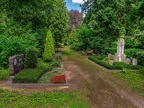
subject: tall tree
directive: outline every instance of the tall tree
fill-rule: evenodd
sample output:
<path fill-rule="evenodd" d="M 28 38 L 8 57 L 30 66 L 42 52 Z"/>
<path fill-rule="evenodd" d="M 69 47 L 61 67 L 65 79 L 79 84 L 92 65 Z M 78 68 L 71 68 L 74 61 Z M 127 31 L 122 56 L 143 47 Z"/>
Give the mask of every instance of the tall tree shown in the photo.
<path fill-rule="evenodd" d="M 64 1 L 65 0 L 55 0 L 54 7 L 55 5 L 54 11 L 53 9 L 53 13 L 50 20 L 50 29 L 52 32 L 55 42 L 55 46 L 58 47 L 59 43 L 61 43 L 63 38 L 66 37 L 67 33 L 66 32 L 68 27 L 67 23 L 68 21 L 68 17 L 66 5 Z"/>
<path fill-rule="evenodd" d="M 83 13 L 78 11 L 79 10 L 71 10 L 68 12 L 69 18 L 68 24 L 69 26 L 69 31 L 71 31 L 73 26 L 75 26 L 77 30 L 79 28 L 82 22 L 83 17 Z"/>

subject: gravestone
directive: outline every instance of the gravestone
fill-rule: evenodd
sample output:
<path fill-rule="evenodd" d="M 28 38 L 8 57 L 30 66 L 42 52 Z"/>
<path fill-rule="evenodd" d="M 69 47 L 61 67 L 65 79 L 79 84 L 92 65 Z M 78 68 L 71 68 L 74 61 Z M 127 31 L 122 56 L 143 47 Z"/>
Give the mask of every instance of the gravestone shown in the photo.
<path fill-rule="evenodd" d="M 119 61 L 120 62 L 125 61 L 126 55 L 124 53 L 124 47 L 125 43 L 123 38 L 120 38 L 117 43 L 117 53 L 115 54 L 114 61 L 117 61 L 115 62 Z"/>
<path fill-rule="evenodd" d="M 137 65 L 137 59 L 132 59 L 132 65 Z"/>
<path fill-rule="evenodd" d="M 16 74 L 22 70 L 23 70 L 24 66 L 24 62 L 23 64 L 24 60 L 24 55 L 16 55 L 11 57 L 10 56 L 9 61 L 10 75 L 12 75 Z"/>

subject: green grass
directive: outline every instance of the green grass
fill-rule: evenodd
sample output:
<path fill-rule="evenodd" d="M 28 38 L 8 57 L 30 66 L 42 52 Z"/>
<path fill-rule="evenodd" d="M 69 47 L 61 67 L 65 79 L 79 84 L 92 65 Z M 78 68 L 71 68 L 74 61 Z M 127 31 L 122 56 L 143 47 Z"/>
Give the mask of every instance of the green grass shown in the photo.
<path fill-rule="evenodd" d="M 58 75 L 62 75 L 63 73 L 63 71 L 51 71 L 46 73 L 39 79 L 38 83 L 42 83 L 47 84 L 51 83 L 51 79 L 55 76 Z"/>
<path fill-rule="evenodd" d="M 75 52 L 68 47 L 69 46 L 64 46 L 64 48 L 62 48 L 62 52 L 63 51 L 65 55 L 75 55 Z"/>
<path fill-rule="evenodd" d="M 37 83 L 40 77 L 45 73 L 51 70 L 52 69 L 52 65 L 50 63 L 46 63 L 39 59 L 38 62 L 37 68 L 34 68 L 30 69 L 32 68 L 27 68 L 25 69 L 21 72 L 16 75 L 13 80 L 14 83 Z"/>
<path fill-rule="evenodd" d="M 0 89 L 0 108 L 89 108 L 89 106 L 88 106 L 83 98 L 83 96 L 79 93 L 69 92 L 63 93 L 60 91 L 53 92 L 49 92 L 41 93 L 35 92 L 29 95 L 27 95 L 21 94 L 15 91 L 9 91 Z"/>
<path fill-rule="evenodd" d="M 10 73 L 8 69 L 0 69 L 0 81 L 4 81 L 8 79 Z"/>
<path fill-rule="evenodd" d="M 144 95 L 144 76 L 138 72 L 133 72 L 129 70 L 124 70 L 126 71 L 122 71 L 117 73 L 109 73 L 116 77 L 126 81 L 128 85 L 133 91 L 136 91 L 143 94 L 141 95 Z"/>

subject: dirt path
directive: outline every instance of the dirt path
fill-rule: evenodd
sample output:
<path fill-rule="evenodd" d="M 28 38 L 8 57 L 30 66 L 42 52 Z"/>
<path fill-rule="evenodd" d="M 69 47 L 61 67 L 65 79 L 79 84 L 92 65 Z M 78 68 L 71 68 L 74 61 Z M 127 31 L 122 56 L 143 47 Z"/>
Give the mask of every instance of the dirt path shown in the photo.
<path fill-rule="evenodd" d="M 135 93 L 131 92 L 127 87 L 125 83 L 125 82 L 122 81 L 113 77 L 102 70 L 94 64 L 89 61 L 86 57 L 76 54 L 75 56 L 71 55 L 64 56 L 64 65 L 66 70 L 66 74 L 69 82 L 69 89 L 75 91 L 80 91 L 84 94 L 88 101 L 88 103 L 91 107 L 92 108 L 144 108 L 144 97 L 140 96 Z"/>

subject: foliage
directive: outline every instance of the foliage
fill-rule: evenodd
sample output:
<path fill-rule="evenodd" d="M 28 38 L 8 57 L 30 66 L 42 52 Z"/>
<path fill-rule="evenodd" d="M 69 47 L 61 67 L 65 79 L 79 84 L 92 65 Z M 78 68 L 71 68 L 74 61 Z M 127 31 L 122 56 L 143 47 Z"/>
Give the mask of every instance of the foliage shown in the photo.
<path fill-rule="evenodd" d="M 42 76 L 39 80 L 38 83 L 49 84 L 51 83 L 51 79 L 55 76 L 63 74 L 63 71 L 51 71 L 47 72 L 44 74 Z"/>
<path fill-rule="evenodd" d="M 96 63 L 98 63 L 100 65 L 105 67 L 109 69 L 115 70 L 116 69 L 121 69 L 119 70 L 125 69 L 123 68 L 130 69 L 137 70 L 141 68 L 140 66 L 136 65 L 132 65 L 120 62 L 114 62 L 113 65 L 111 65 L 107 63 L 102 60 L 99 59 L 95 56 L 91 56 L 88 58 Z"/>
<path fill-rule="evenodd" d="M 35 68 L 37 66 L 37 62 L 38 50 L 34 47 L 28 47 L 26 50 L 25 58 L 24 62 L 24 66 L 27 68 Z"/>
<path fill-rule="evenodd" d="M 68 22 L 68 15 L 66 7 L 64 0 L 54 0 L 54 8 L 52 16 L 51 14 L 50 23 L 50 29 L 52 33 L 55 43 L 55 46 L 58 47 L 59 45 L 59 43 L 61 43 L 63 39 L 64 38 L 68 35 L 67 34 L 66 32 L 68 27 L 67 20 Z"/>
<path fill-rule="evenodd" d="M 10 74 L 8 69 L 0 69 L 0 81 L 3 81 L 8 79 L 9 75 Z"/>
<path fill-rule="evenodd" d="M 53 61 L 52 64 L 53 67 L 60 67 L 61 65 L 59 61 Z"/>
<path fill-rule="evenodd" d="M 128 58 L 132 57 L 135 58 L 136 57 L 136 53 L 140 51 L 140 49 L 129 49 L 131 48 L 127 49 L 126 48 L 125 53 Z"/>
<path fill-rule="evenodd" d="M 43 56 L 43 60 L 47 62 L 54 60 L 53 59 L 53 57 L 55 53 L 54 47 L 54 43 L 52 35 L 50 30 L 48 30 L 46 39 L 44 52 L 42 56 Z"/>
<path fill-rule="evenodd" d="M 136 54 L 136 58 L 138 59 L 138 64 L 144 66 L 144 52 L 139 52 Z"/>
<path fill-rule="evenodd" d="M 0 66 L 7 68 L 8 66 L 8 58 L 15 55 L 21 54 L 25 54 L 25 49 L 31 45 L 34 46 L 36 46 L 36 43 L 32 42 L 35 41 L 35 38 L 33 33 L 31 33 L 31 30 L 28 30 L 27 29 L 27 27 L 24 27 L 23 29 L 19 27 L 17 29 L 13 27 L 8 28 L 11 29 L 13 29 L 13 31 L 4 29 L 3 32 L 0 36 Z M 27 31 L 26 33 L 24 30 L 27 30 Z M 3 33 L 6 35 L 2 35 Z M 21 35 L 21 37 L 18 36 Z"/>
<path fill-rule="evenodd" d="M 104 53 L 107 54 L 115 54 L 117 49 L 115 48 L 105 48 Z"/>
<path fill-rule="evenodd" d="M 68 23 L 69 27 L 68 31 L 71 32 L 73 26 L 75 26 L 77 30 L 79 28 L 82 22 L 83 16 L 83 14 L 77 10 L 70 10 L 69 12 L 68 10 L 69 19 Z"/>
<path fill-rule="evenodd" d="M 133 89 L 132 90 L 142 93 L 144 96 L 144 89 L 143 82 L 144 84 L 144 79 L 142 75 L 136 72 L 128 71 L 130 70 L 124 70 L 126 71 L 122 71 L 117 73 L 109 73 L 113 75 L 114 75 L 114 76 L 122 79 L 126 81 L 129 87 Z"/>
<path fill-rule="evenodd" d="M 37 83 L 39 79 L 42 75 L 48 71 L 50 71 L 52 69 L 52 65 L 44 62 L 42 60 L 38 60 L 38 64 L 37 68 L 32 69 L 28 68 L 27 68 L 23 70 L 14 77 L 13 82 L 14 83 Z"/>
<path fill-rule="evenodd" d="M 52 83 L 65 83 L 66 81 L 65 75 L 60 75 L 58 76 L 54 76 L 51 80 Z"/>
<path fill-rule="evenodd" d="M 144 21 L 144 17 L 142 10 L 144 5 L 144 1 L 140 0 L 136 1 L 136 0 L 123 0 L 118 1 L 114 0 L 107 1 L 101 0 L 102 1 L 96 0 L 88 0 L 82 5 L 81 5 L 83 13 L 84 11 L 86 15 L 83 21 L 82 25 L 85 24 L 91 31 L 93 35 L 92 36 L 90 42 L 92 42 L 92 46 L 95 42 L 97 45 L 97 40 L 101 40 L 98 45 L 102 47 L 103 48 L 108 48 L 110 45 L 112 41 L 116 41 L 118 38 L 123 37 L 130 37 L 130 40 L 126 41 L 126 48 L 132 48 L 136 47 L 140 49 L 144 48 L 143 47 L 143 36 L 144 25 L 143 27 Z M 136 37 L 132 39 L 131 37 Z M 102 50 L 104 49 L 99 49 Z"/>
<path fill-rule="evenodd" d="M 3 108 L 21 108 L 53 108 L 62 108 L 66 107 L 73 108 L 89 108 L 89 107 L 83 97 L 81 93 L 67 92 L 58 91 L 52 92 L 54 91 L 41 93 L 35 92 L 28 95 L 21 94 L 16 91 L 11 91 L 0 89 L 0 107 Z M 8 104 L 9 103 L 11 104 Z"/>

